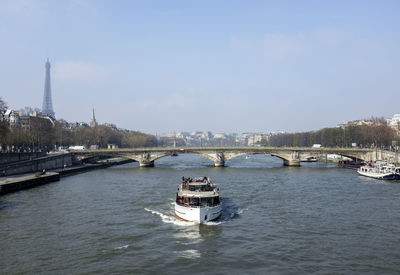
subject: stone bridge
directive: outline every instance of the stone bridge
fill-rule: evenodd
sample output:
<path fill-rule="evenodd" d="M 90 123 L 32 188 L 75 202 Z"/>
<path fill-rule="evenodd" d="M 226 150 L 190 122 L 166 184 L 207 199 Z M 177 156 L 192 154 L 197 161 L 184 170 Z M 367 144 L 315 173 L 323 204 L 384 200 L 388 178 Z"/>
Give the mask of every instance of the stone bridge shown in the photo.
<path fill-rule="evenodd" d="M 300 166 L 300 162 L 310 157 L 331 154 L 335 154 L 360 160 L 369 161 L 384 160 L 400 163 L 398 153 L 388 151 L 373 149 L 347 148 L 319 148 L 297 147 L 267 147 L 231 146 L 216 146 L 214 147 L 184 147 L 180 148 L 172 147 L 132 148 L 116 149 L 70 150 L 75 159 L 82 160 L 95 157 L 122 157 L 138 161 L 141 167 L 153 167 L 155 160 L 163 157 L 172 155 L 173 153 L 186 154 L 195 154 L 206 158 L 212 161 L 216 167 L 224 167 L 226 161 L 235 157 L 243 155 L 261 154 L 265 154 L 277 157 L 282 159 L 285 166 Z"/>

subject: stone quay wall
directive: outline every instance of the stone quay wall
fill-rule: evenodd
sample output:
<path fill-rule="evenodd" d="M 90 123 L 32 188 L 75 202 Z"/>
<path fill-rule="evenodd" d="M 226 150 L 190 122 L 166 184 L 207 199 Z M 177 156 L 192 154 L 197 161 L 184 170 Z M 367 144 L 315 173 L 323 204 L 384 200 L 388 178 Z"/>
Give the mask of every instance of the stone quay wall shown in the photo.
<path fill-rule="evenodd" d="M 46 156 L 30 160 L 27 160 L 14 163 L 4 164 L 0 164 L 0 176 L 4 174 L 7 175 L 11 175 L 43 171 L 43 169 L 48 170 L 56 169 L 71 166 L 72 164 L 72 158 L 70 153 L 66 153 L 68 154 L 64 154 L 46 155 Z"/>
<path fill-rule="evenodd" d="M 27 160 L 31 160 L 32 159 L 46 156 L 46 152 L 35 152 L 31 153 L 27 152 L 20 153 L 14 152 L 11 152 L 7 153 L 0 153 L 0 165 L 5 164 Z"/>

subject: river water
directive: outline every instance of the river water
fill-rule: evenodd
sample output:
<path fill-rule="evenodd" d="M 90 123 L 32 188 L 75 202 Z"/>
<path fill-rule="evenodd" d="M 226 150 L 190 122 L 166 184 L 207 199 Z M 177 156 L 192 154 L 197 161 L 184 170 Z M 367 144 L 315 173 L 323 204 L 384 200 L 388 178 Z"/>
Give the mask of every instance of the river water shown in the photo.
<path fill-rule="evenodd" d="M 329 274 L 395 274 L 400 272 L 400 183 L 374 180 L 358 176 L 354 170 L 341 169 L 331 165 L 312 163 L 293 168 L 283 167 L 280 159 L 262 155 L 235 158 L 227 163 L 230 167 L 214 168 L 208 160 L 195 156 L 184 155 L 177 157 L 169 157 L 156 160 L 156 168 L 139 168 L 137 163 L 84 173 L 62 179 L 58 182 L 0 197 L 0 274 L 297 274 L 306 273 Z M 209 176 L 219 186 L 223 205 L 223 213 L 220 220 L 203 225 L 182 222 L 173 217 L 173 204 L 177 186 L 182 176 L 191 177 Z"/>

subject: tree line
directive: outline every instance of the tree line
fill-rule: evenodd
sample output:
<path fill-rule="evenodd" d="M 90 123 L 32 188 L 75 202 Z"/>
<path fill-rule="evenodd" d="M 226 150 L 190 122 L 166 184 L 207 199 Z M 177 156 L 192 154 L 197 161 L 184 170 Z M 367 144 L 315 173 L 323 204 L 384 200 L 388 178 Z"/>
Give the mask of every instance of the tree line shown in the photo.
<path fill-rule="evenodd" d="M 96 145 L 100 148 L 107 148 L 107 144 L 113 144 L 121 148 L 134 147 L 148 147 L 157 145 L 157 140 L 155 136 L 136 131 L 124 130 L 119 129 L 105 125 L 100 125 L 93 127 L 86 127 L 80 126 L 70 128 L 67 122 L 62 119 L 52 122 L 41 117 L 29 116 L 29 127 L 10 127 L 9 123 L 5 120 L 0 120 L 0 146 L 7 148 L 12 148 L 20 150 L 27 150 L 31 151 L 44 150 L 50 150 L 60 147 L 68 147 L 74 145 L 84 145 L 89 148 L 92 145 Z M 3 114 L 8 107 L 6 103 L 0 97 L 0 114 Z M 28 115 L 30 108 L 25 106 L 25 112 L 21 109 L 23 115 Z"/>
<path fill-rule="evenodd" d="M 288 133 L 271 136 L 268 140 L 265 141 L 265 145 L 273 146 L 310 147 L 314 144 L 320 144 L 325 147 L 351 147 L 356 144 L 359 147 L 383 147 L 387 148 L 392 146 L 392 141 L 397 141 L 397 144 L 399 144 L 400 139 L 397 131 L 389 126 L 384 118 L 375 118 L 373 117 L 367 121 L 367 123 L 363 125 L 347 125 L 342 127 L 326 128 L 316 131 L 293 133 Z"/>

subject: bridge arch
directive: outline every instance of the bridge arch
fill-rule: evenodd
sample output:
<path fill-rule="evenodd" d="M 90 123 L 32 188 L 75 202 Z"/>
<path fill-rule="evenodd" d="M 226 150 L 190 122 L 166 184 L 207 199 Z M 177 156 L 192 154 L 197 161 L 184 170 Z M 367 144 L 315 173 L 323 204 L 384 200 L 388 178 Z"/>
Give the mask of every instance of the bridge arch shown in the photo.
<path fill-rule="evenodd" d="M 118 156 L 124 157 L 135 160 L 135 161 L 139 162 L 139 166 L 142 167 L 154 167 L 154 162 L 159 159 L 166 157 L 171 156 L 172 152 L 162 152 L 164 153 L 156 152 L 158 153 L 152 152 L 143 152 L 140 154 L 121 154 Z M 202 152 L 178 152 L 178 154 L 187 154 L 199 156 L 203 158 L 207 159 L 214 163 L 216 167 L 215 163 L 218 162 L 218 157 L 214 157 L 214 156 L 209 154 L 205 154 Z"/>
<path fill-rule="evenodd" d="M 202 165 L 209 166 L 214 165 L 214 160 L 204 155 L 198 153 L 192 152 L 181 153 L 177 152 L 178 154 L 178 156 L 177 156 L 172 159 L 172 157 L 171 156 L 171 161 L 175 160 L 176 163 L 184 163 L 188 161 L 188 162 L 193 164 L 198 163 Z M 164 158 L 167 158 L 171 155 L 169 154 L 163 157 L 157 158 L 157 160 Z M 187 158 L 181 157 L 185 155 L 188 156 Z M 157 161 L 154 165 L 158 165 Z"/>
<path fill-rule="evenodd" d="M 231 160 L 241 156 L 261 155 L 265 156 L 269 156 L 282 160 L 283 164 L 287 165 L 284 163 L 288 161 L 288 160 L 278 154 L 275 154 L 267 152 L 245 152 L 241 153 L 225 154 L 228 155 L 225 160 Z"/>

